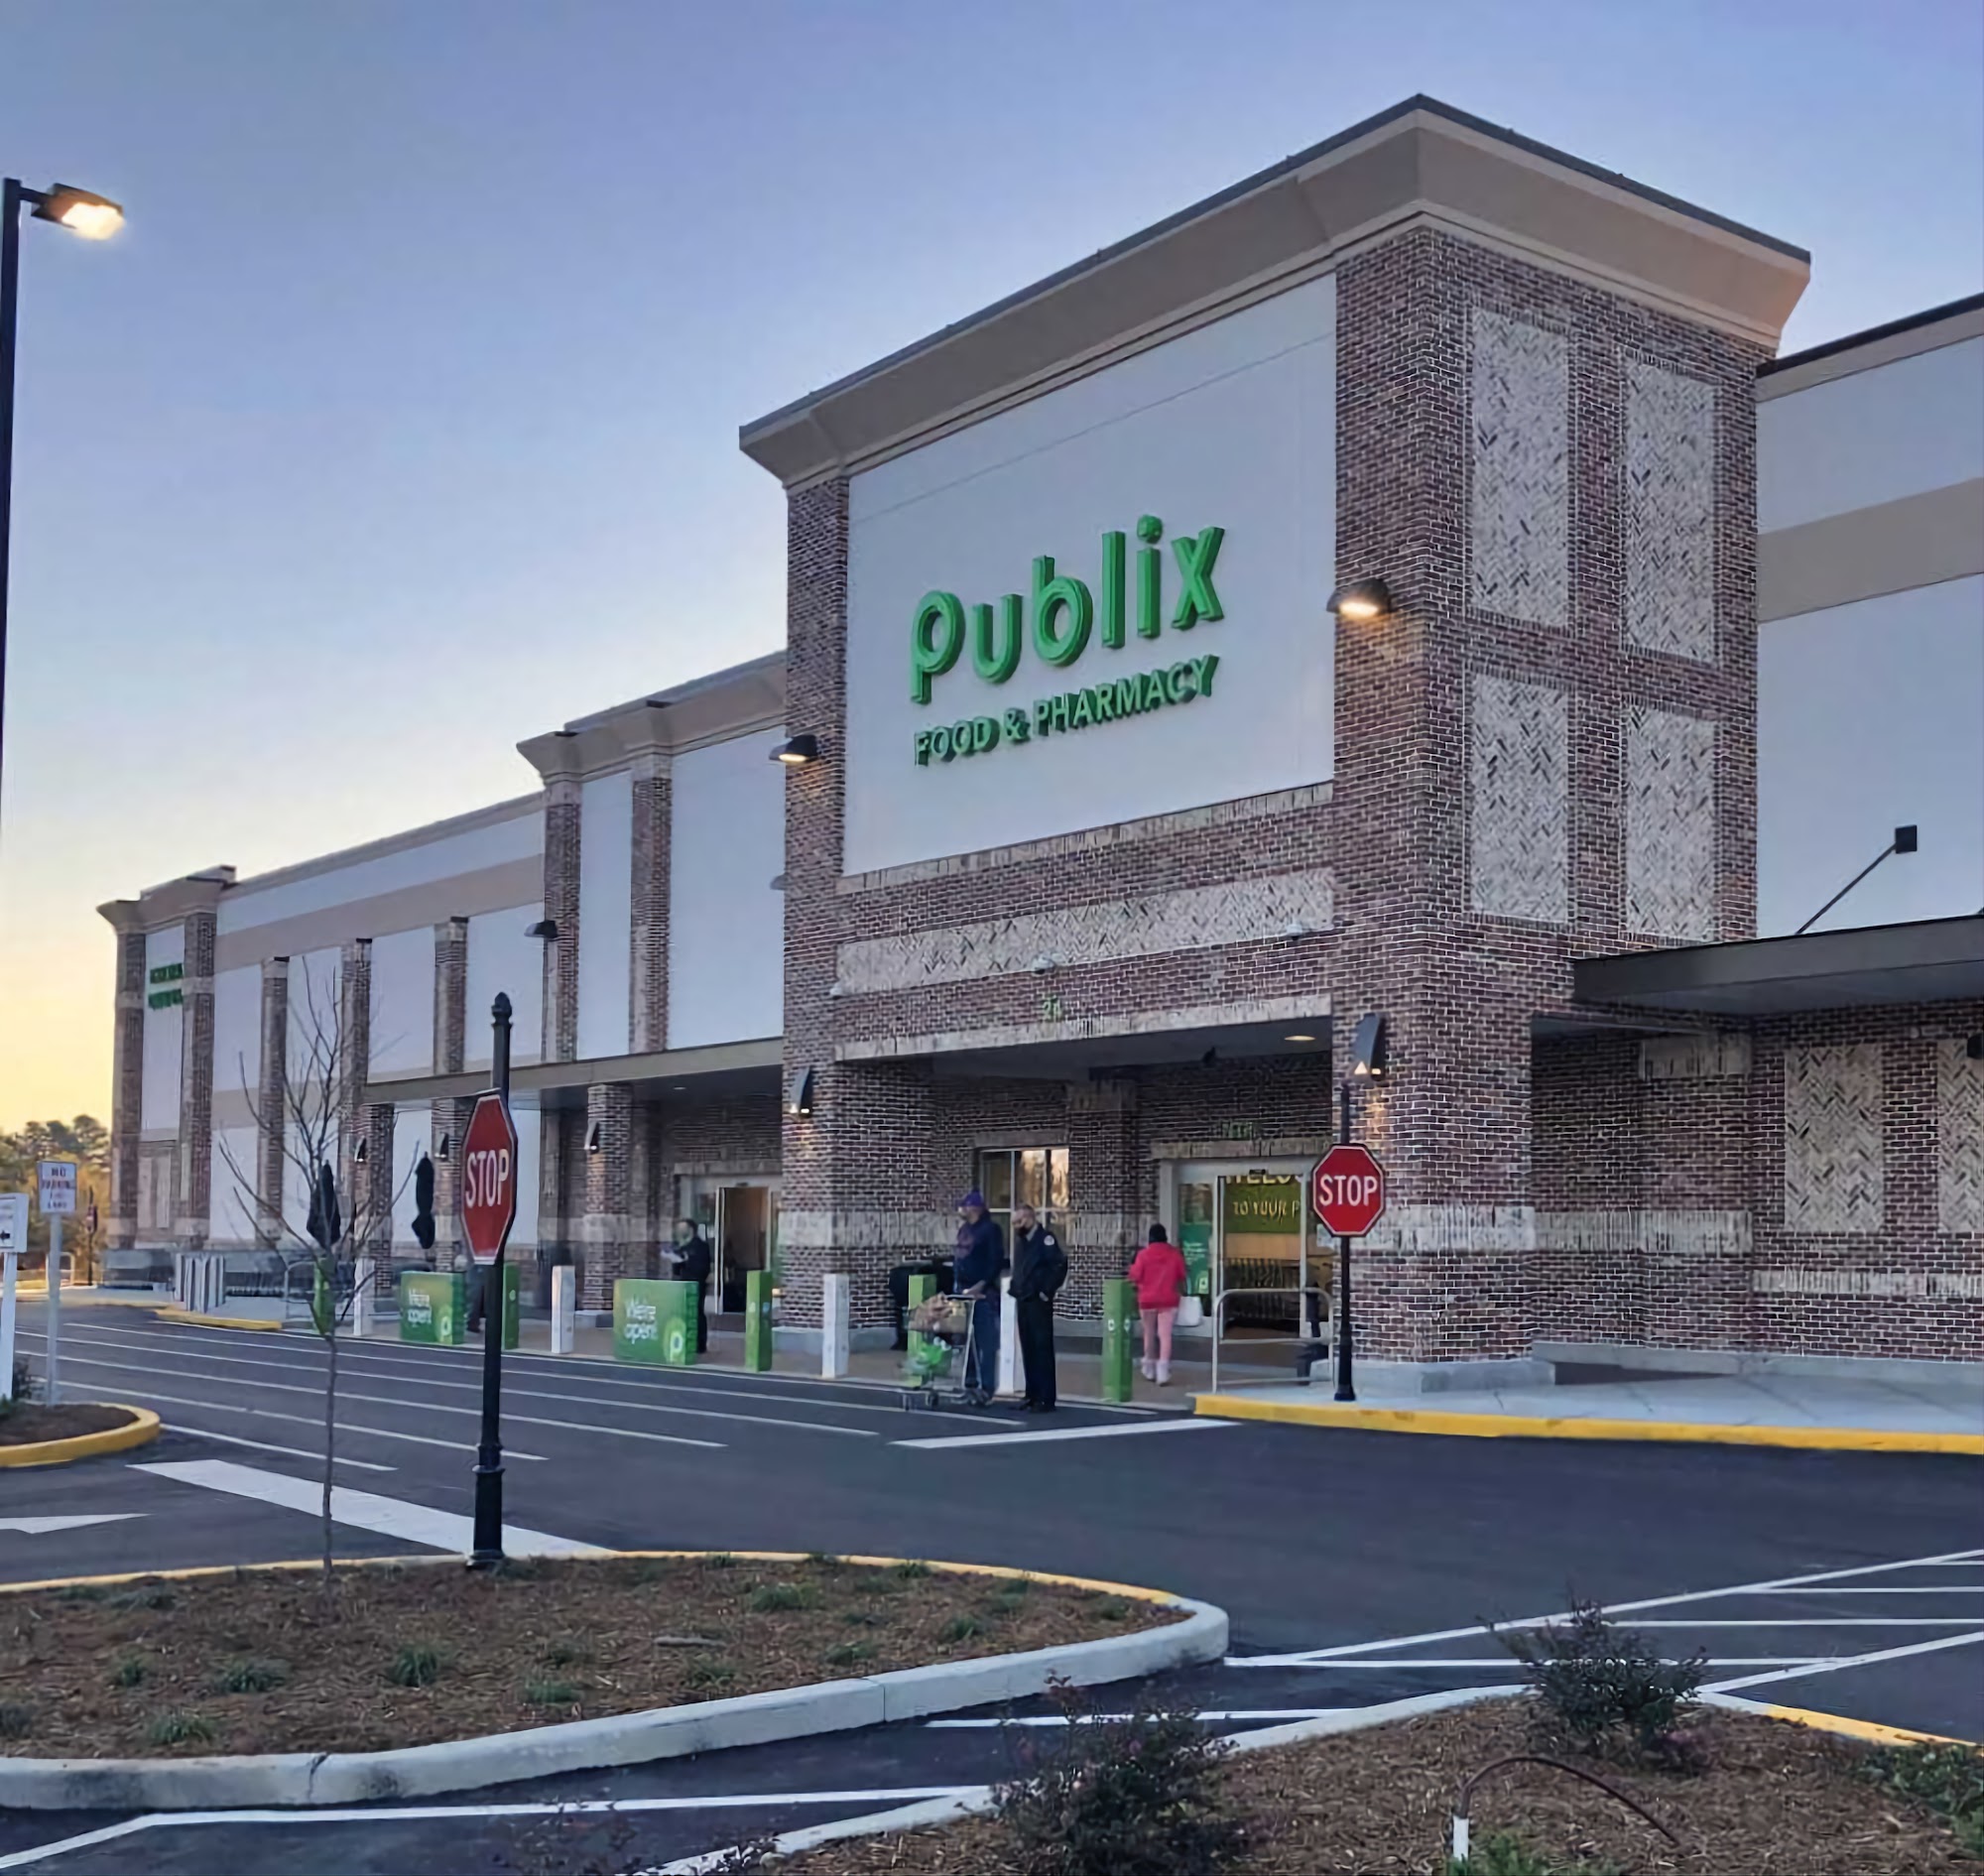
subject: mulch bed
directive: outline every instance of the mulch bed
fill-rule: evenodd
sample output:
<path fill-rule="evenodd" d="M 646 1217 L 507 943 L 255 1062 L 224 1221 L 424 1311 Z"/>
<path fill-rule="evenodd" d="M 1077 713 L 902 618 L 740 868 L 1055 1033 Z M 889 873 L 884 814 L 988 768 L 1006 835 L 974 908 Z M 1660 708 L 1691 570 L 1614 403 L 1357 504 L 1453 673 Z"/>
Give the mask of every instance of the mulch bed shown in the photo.
<path fill-rule="evenodd" d="M 1593 1876 L 1612 1868 L 1627 1876 L 1920 1876 L 1984 1870 L 1932 1816 L 1879 1789 L 1860 1771 L 1867 1747 L 1786 1722 L 1713 1711 L 1697 1721 L 1708 1768 L 1691 1775 L 1638 1769 L 1554 1749 L 1552 1755 L 1587 1767 L 1628 1793 L 1681 1840 L 1678 1849 L 1605 1795 L 1561 1774 L 1517 1766 L 1483 1783 L 1470 1807 L 1476 1855 L 1496 1832 L 1512 1832 L 1556 1867 Z M 1523 1701 L 1501 1700 L 1231 1759 L 1223 1778 L 1234 1811 L 1254 1820 L 1255 1842 L 1232 1876 L 1432 1876 L 1443 1869 L 1452 1804 L 1460 1780 L 1507 1754 L 1539 1750 Z M 996 1821 L 976 1818 L 953 1826 L 834 1845 L 767 1865 L 790 1876 L 1022 1876 Z"/>
<path fill-rule="evenodd" d="M 134 1418 L 129 1408 L 90 1404 L 47 1406 L 24 1402 L 16 1404 L 0 1414 L 0 1445 L 15 1445 L 62 1439 L 128 1426 Z"/>
<path fill-rule="evenodd" d="M 0 1752 L 35 1757 L 355 1751 L 402 1747 L 1094 1639 L 1181 1620 L 1174 1608 L 1037 1581 L 930 1571 L 922 1565 L 860 1566 L 828 1560 L 691 1559 L 531 1560 L 485 1575 L 448 1563 L 339 1570 L 327 1591 L 315 1571 L 254 1572 L 0 1595 Z"/>

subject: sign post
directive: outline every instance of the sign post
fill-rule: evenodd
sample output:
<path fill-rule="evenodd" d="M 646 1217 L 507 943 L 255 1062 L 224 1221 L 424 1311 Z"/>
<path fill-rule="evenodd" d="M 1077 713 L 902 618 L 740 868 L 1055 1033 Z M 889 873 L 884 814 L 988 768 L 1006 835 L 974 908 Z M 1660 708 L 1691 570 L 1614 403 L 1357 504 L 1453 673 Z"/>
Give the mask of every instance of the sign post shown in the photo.
<path fill-rule="evenodd" d="M 503 1469 L 500 1436 L 501 1359 L 506 1314 L 504 1250 L 515 1219 L 518 1170 L 518 1139 L 509 1108 L 512 1004 L 506 993 L 498 993 L 492 1007 L 494 1087 L 478 1096 L 463 1136 L 461 1159 L 461 1213 L 463 1230 L 476 1264 L 482 1268 L 484 1289 L 481 1421 L 474 1488 L 472 1568 L 490 1568 L 503 1563 Z"/>
<path fill-rule="evenodd" d="M 1336 1402 L 1354 1402 L 1352 1300 L 1352 1239 L 1368 1232 L 1386 1210 L 1386 1181 L 1383 1167 L 1366 1149 L 1349 1142 L 1351 1093 L 1348 1082 L 1343 1086 L 1340 1143 L 1318 1162 L 1310 1178 L 1313 1207 L 1324 1228 L 1338 1238 L 1337 1329 L 1335 1338 Z"/>
<path fill-rule="evenodd" d="M 29 1203 L 26 1193 L 0 1193 L 0 1400 L 11 1399 L 14 1371 L 17 1279 L 19 1257 L 28 1241 Z"/>
<path fill-rule="evenodd" d="M 75 1211 L 77 1167 L 71 1161 L 42 1161 L 38 1163 L 38 1203 L 50 1226 L 50 1244 L 47 1260 L 48 1304 L 44 1398 L 50 1406 L 59 1401 L 60 1324 L 63 1218 Z"/>

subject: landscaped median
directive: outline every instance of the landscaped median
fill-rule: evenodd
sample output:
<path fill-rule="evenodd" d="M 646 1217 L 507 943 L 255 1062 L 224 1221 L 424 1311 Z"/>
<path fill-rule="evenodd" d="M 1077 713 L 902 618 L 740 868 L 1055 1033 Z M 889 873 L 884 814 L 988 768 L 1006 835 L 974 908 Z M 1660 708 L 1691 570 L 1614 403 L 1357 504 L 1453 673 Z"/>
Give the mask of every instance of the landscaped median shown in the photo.
<path fill-rule="evenodd" d="M 165 1810 L 342 1803 L 428 1795 L 900 1720 L 1036 1694 L 1054 1681 L 1090 1686 L 1221 1657 L 1228 1633 L 1221 1610 L 1150 1590 L 979 1566 L 818 1556 L 655 1553 L 526 1561 L 471 1573 L 453 1557 L 341 1564 L 327 1585 L 313 1564 L 201 1570 L 0 1589 L 0 1808 Z"/>
<path fill-rule="evenodd" d="M 28 1467 L 54 1465 L 145 1444 L 156 1438 L 160 1429 L 159 1417 L 148 1409 L 109 1403 L 39 1405 L 21 1400 L 0 1413 L 0 1467 Z"/>

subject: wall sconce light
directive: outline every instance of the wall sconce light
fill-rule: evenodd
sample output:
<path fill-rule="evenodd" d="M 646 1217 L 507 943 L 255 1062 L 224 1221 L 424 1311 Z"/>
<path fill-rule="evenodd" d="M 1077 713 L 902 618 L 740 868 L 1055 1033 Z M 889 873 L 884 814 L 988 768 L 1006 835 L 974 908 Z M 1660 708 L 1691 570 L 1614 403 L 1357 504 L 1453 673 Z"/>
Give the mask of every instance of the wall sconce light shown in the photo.
<path fill-rule="evenodd" d="M 589 1155 L 598 1155 L 602 1150 L 602 1123 L 595 1119 L 589 1124 L 584 1141 L 584 1152 Z"/>
<path fill-rule="evenodd" d="M 368 1141 L 364 1136 L 360 1136 L 356 1142 L 353 1153 L 353 1162 L 357 1167 L 367 1164 L 369 1155 L 368 1148 Z"/>
<path fill-rule="evenodd" d="M 552 919 L 544 919 L 526 928 L 525 936 L 548 941 L 555 941 L 558 936 L 557 922 Z"/>
<path fill-rule="evenodd" d="M 450 1136 L 444 1131 L 440 1136 L 434 1149 L 434 1158 L 438 1164 L 445 1164 L 449 1162 L 450 1156 Z"/>
<path fill-rule="evenodd" d="M 801 733 L 790 737 L 775 747 L 771 754 L 773 759 L 790 766 L 803 766 L 817 760 L 821 754 L 818 737 L 812 733 Z"/>
<path fill-rule="evenodd" d="M 1355 579 L 1337 587 L 1326 602 L 1328 610 L 1342 620 L 1357 623 L 1371 622 L 1389 616 L 1394 608 L 1388 585 L 1382 578 Z"/>
<path fill-rule="evenodd" d="M 795 1116 L 808 1116 L 813 1112 L 815 1077 L 814 1069 L 808 1065 L 796 1072 L 792 1078 L 788 1091 L 787 1112 Z"/>
<path fill-rule="evenodd" d="M 1356 1029 L 1351 1050 L 1350 1071 L 1353 1076 L 1377 1078 L 1385 1074 L 1388 1049 L 1386 1017 L 1381 1013 L 1370 1013 L 1361 1019 Z"/>

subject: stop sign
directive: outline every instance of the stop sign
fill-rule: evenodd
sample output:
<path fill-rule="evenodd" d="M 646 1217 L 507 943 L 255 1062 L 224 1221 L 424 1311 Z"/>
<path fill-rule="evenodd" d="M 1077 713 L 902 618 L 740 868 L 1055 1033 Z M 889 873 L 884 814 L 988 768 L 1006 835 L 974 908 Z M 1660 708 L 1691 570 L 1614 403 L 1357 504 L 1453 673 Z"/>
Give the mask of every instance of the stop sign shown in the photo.
<path fill-rule="evenodd" d="M 518 1137 L 505 1099 L 491 1090 L 478 1096 L 462 1142 L 460 1208 L 464 1232 L 476 1263 L 492 1264 L 505 1246 L 516 1215 L 518 1156 Z"/>
<path fill-rule="evenodd" d="M 1311 1192 L 1313 1208 L 1327 1233 L 1342 1237 L 1359 1236 L 1369 1231 L 1385 1211 L 1386 1181 L 1383 1166 L 1362 1146 L 1342 1145 L 1332 1148 L 1316 1166 L 1312 1174 Z"/>

